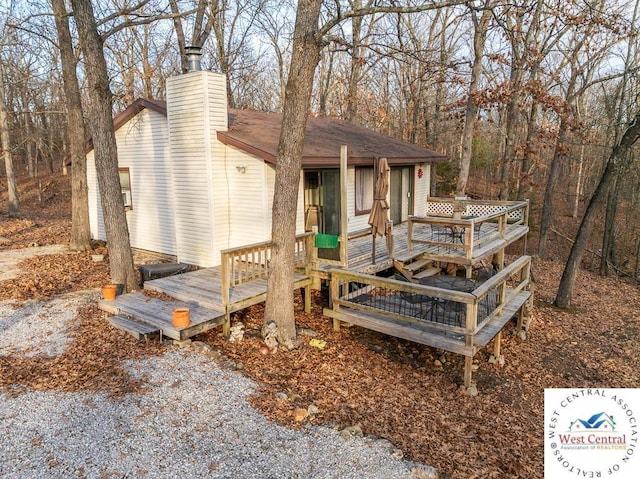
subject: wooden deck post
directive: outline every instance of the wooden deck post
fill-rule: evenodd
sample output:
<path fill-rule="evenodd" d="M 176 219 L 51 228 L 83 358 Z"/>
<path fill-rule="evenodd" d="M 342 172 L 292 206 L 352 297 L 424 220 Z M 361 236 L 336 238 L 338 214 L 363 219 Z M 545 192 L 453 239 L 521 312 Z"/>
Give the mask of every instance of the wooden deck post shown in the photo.
<path fill-rule="evenodd" d="M 230 321 L 229 298 L 229 290 L 231 286 L 231 277 L 232 271 L 230 271 L 229 263 L 233 260 L 229 255 L 222 253 L 221 276 L 221 296 L 222 302 L 225 312 L 225 317 L 223 325 L 223 335 L 228 338 L 230 333 Z"/>
<path fill-rule="evenodd" d="M 335 311 L 338 311 L 340 307 L 339 305 L 332 300 L 339 297 L 340 286 L 339 288 L 340 281 L 339 279 L 332 277 L 330 283 L 330 302 L 329 307 Z M 340 320 L 335 317 L 333 319 L 333 328 L 336 332 L 340 330 Z"/>
<path fill-rule="evenodd" d="M 468 389 L 471 385 L 472 381 L 473 357 L 471 356 L 465 356 L 465 360 L 464 383 L 464 387 Z"/>
<path fill-rule="evenodd" d="M 497 361 L 499 359 L 501 354 L 501 331 L 499 331 L 495 337 L 494 340 L 494 345 L 493 343 L 494 349 L 493 354 Z"/>
<path fill-rule="evenodd" d="M 410 215 L 407 221 L 407 245 L 408 251 L 412 251 L 413 249 L 413 240 L 412 242 L 413 234 L 413 217 L 411 216 Z"/>
<path fill-rule="evenodd" d="M 347 149 L 347 145 L 341 145 L 340 158 L 340 190 L 341 194 L 340 213 L 341 218 L 340 225 L 341 233 L 340 251 L 343 269 L 348 267 L 348 225 L 347 202 L 347 160 L 348 156 Z"/>
<path fill-rule="evenodd" d="M 310 236 L 308 245 L 309 245 L 311 255 L 310 259 L 312 283 L 311 287 L 315 290 L 321 290 L 321 280 L 318 274 L 316 274 L 318 267 L 318 250 L 315 246 L 315 235 L 318 234 L 318 226 L 312 226 L 312 231 L 313 235 Z"/>

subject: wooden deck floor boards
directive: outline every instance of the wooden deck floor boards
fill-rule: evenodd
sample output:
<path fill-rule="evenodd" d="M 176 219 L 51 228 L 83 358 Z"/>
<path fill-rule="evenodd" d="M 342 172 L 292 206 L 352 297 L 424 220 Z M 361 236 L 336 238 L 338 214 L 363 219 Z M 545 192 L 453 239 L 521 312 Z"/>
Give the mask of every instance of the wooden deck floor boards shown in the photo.
<path fill-rule="evenodd" d="M 142 293 L 130 293 L 118 297 L 111 301 L 101 300 L 98 307 L 115 315 L 129 315 L 134 317 L 138 320 L 156 326 L 164 335 L 177 340 L 183 340 L 193 335 L 207 330 L 222 324 L 225 316 L 218 311 L 211 310 L 193 301 L 186 302 L 182 301 L 169 302 L 147 296 Z M 185 328 L 175 328 L 172 323 L 172 310 L 179 307 L 189 307 L 191 324 Z"/>

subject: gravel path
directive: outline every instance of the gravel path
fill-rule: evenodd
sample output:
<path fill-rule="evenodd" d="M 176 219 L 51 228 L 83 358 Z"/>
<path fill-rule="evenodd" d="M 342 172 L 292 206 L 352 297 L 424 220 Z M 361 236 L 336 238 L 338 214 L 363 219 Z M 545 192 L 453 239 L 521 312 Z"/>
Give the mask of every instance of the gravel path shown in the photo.
<path fill-rule="evenodd" d="M 255 384 L 239 373 L 221 369 L 211 358 L 195 350 L 182 350 L 169 346 L 163 356 L 126 364 L 133 375 L 146 377 L 150 391 L 144 395 L 131 394 L 115 399 L 102 394 L 30 392 L 15 398 L 0 394 L 0 478 L 201 478 L 433 478 L 431 469 L 393 456 L 395 449 L 386 441 L 357 437 L 342 439 L 337 431 L 324 427 L 311 427 L 303 431 L 294 431 L 270 422 L 248 404 L 247 398 L 254 390 Z M 78 306 L 95 298 L 95 291 L 62 297 L 46 303 L 29 302 L 14 310 L 10 302 L 0 303 L 0 356 L 19 351 L 24 354 L 59 355 L 65 348 L 64 323 L 71 321 Z"/>
<path fill-rule="evenodd" d="M 56 244 L 57 245 L 40 246 L 36 246 L 28 248 L 4 250 L 0 251 L 0 281 L 3 281 L 15 278 L 21 270 L 17 266 L 19 262 L 34 256 L 65 253 L 69 251 L 68 245 L 64 245 Z"/>

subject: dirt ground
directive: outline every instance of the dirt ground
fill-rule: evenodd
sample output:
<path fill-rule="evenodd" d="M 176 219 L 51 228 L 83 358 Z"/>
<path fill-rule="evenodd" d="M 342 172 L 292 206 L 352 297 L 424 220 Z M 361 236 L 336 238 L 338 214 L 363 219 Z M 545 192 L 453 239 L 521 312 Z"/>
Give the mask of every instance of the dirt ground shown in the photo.
<path fill-rule="evenodd" d="M 252 404 L 273 420 L 299 429 L 311 423 L 332 425 L 337 428 L 359 424 L 364 434 L 388 439 L 409 458 L 435 466 L 443 478 L 541 478 L 543 474 L 543 388 L 560 387 L 637 387 L 640 382 L 640 348 L 637 341 L 640 330 L 640 293 L 639 286 L 581 271 L 574 294 L 575 307 L 569 312 L 551 306 L 562 270 L 561 263 L 535 260 L 533 270 L 536 283 L 536 300 L 527 340 L 514 336 L 511 324 L 503 336 L 504 367 L 488 363 L 489 351 L 484 349 L 477 356 L 478 370 L 473 374 L 480 394 L 476 397 L 466 396 L 460 387 L 464 365 L 462 357 L 354 327 L 333 332 L 330 319 L 321 315 L 327 296 L 317 291 L 311 315 L 302 312 L 301 297 L 297 297 L 297 327 L 302 328 L 298 350 L 264 355 L 261 351 L 262 306 L 255 306 L 233 317 L 246 325 L 245 340 L 230 344 L 215 330 L 196 338 L 217 347 L 228 359 L 242 364 L 242 370 L 260 385 Z M 144 392 L 144 384 L 132 384 L 130 378 L 120 376 L 113 361 L 126 354 L 160 354 L 162 349 L 141 344 L 106 325 L 97 309 L 89 308 L 80 315 L 77 335 L 69 350 L 69 360 L 46 364 L 34 359 L 17 369 L 23 358 L 7 356 L 0 361 L 1 386 L 12 390 L 41 389 L 105 390 Z M 0 282 L 0 299 L 46 299 L 63 292 L 100 286 L 108 279 L 107 262 L 92 263 L 89 253 L 41 256 L 21 263 L 23 273 L 16 279 Z M 12 242 L 0 249 L 27 247 L 33 241 L 49 244 L 62 241 L 69 224 L 64 177 L 51 183 L 51 199 L 44 207 L 25 211 L 25 219 L 11 220 L 0 209 L 0 236 Z M 93 359 L 82 369 L 93 381 L 75 381 L 72 386 L 58 378 L 79 376 L 73 360 L 86 354 Z M 302 422 L 294 420 L 295 408 L 307 408 L 312 404 L 318 408 L 318 414 Z M 327 341 L 324 351 L 308 345 L 312 337 Z M 109 382 L 100 382 L 102 363 L 110 365 Z M 6 199 L 0 194 L 0 208 L 5 207 Z"/>

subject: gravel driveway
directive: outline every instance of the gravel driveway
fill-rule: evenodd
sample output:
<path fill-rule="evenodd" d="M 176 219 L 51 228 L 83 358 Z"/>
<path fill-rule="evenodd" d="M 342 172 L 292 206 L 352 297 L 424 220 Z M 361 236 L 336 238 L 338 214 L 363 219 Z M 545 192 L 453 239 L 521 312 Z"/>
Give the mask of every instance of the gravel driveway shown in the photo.
<path fill-rule="evenodd" d="M 48 392 L 29 392 L 14 398 L 0 392 L 0 477 L 6 478 L 248 478 L 433 478 L 433 469 L 398 458 L 397 450 L 387 441 L 361 437 L 341 438 L 339 432 L 325 427 L 311 427 L 302 431 L 294 431 L 270 422 L 248 404 L 247 397 L 255 390 L 255 384 L 239 373 L 218 368 L 216 362 L 201 352 L 167 346 L 167 352 L 159 357 L 126 363 L 133 376 L 144 376 L 149 386 L 147 394 L 131 394 L 115 399 L 104 394 Z M 45 303 L 30 301 L 15 309 L 15 303 L 0 302 L 0 357 L 11 353 L 57 355 L 63 351 L 67 340 L 63 332 L 79 306 L 95 299 L 96 291 L 90 291 L 61 297 Z"/>

